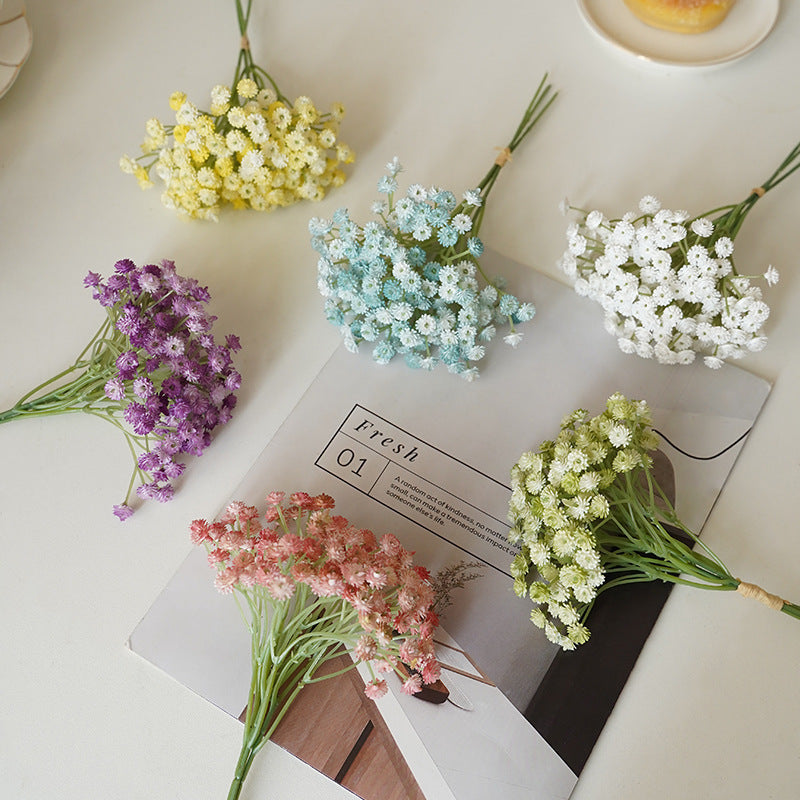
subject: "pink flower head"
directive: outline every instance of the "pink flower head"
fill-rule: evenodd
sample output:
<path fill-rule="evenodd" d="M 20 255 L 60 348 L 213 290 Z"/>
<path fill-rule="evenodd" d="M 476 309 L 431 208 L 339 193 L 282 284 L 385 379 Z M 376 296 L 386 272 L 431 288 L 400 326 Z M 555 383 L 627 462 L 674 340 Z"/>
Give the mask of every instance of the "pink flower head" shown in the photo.
<path fill-rule="evenodd" d="M 422 660 L 417 666 L 422 676 L 422 679 L 425 684 L 431 684 L 439 680 L 441 673 L 441 668 L 439 663 L 435 658 L 427 657 Z"/>
<path fill-rule="evenodd" d="M 403 683 L 401 689 L 403 693 L 410 695 L 418 693 L 422 688 L 422 679 L 420 675 L 413 672 Z"/>
<path fill-rule="evenodd" d="M 278 573 L 264 584 L 266 589 L 272 597 L 278 600 L 287 600 L 292 597 L 295 591 L 295 583 L 290 577 L 281 573 Z"/>
<path fill-rule="evenodd" d="M 369 661 L 373 659 L 377 653 L 377 644 L 373 637 L 365 634 L 360 637 L 353 650 L 354 654 L 359 661 Z"/>
<path fill-rule="evenodd" d="M 349 560 L 341 564 L 341 570 L 343 578 L 350 586 L 357 587 L 363 586 L 366 582 L 366 570 L 362 561 L 358 560 Z"/>
<path fill-rule="evenodd" d="M 325 551 L 328 558 L 333 561 L 342 562 L 346 559 L 347 555 L 346 547 L 343 539 L 337 536 L 330 536 L 325 545 Z"/>
<path fill-rule="evenodd" d="M 372 700 L 376 700 L 385 695 L 388 689 L 387 684 L 385 680 L 376 678 L 365 685 L 365 695 Z"/>
<path fill-rule="evenodd" d="M 325 564 L 313 577 L 309 579 L 308 584 L 313 591 L 320 597 L 328 597 L 337 595 L 341 593 L 345 586 L 340 570 L 334 564 Z"/>
<path fill-rule="evenodd" d="M 385 534 L 380 541 L 380 547 L 381 551 L 392 557 L 400 556 L 404 551 L 404 549 L 395 535 L 391 534 Z"/>
<path fill-rule="evenodd" d="M 219 547 L 215 547 L 208 551 L 207 559 L 210 565 L 221 564 L 227 562 L 231 555 L 229 551 Z"/>
<path fill-rule="evenodd" d="M 290 502 L 294 505 L 303 510 L 312 509 L 314 506 L 314 499 L 307 492 L 294 492 L 290 497 Z"/>
<path fill-rule="evenodd" d="M 270 506 L 277 506 L 281 504 L 285 496 L 285 493 L 281 491 L 274 491 L 269 493 L 266 497 L 266 503 Z"/>
<path fill-rule="evenodd" d="M 246 546 L 248 541 L 246 536 L 241 531 L 233 530 L 227 530 L 222 534 L 220 535 L 217 541 L 220 546 L 232 551 L 237 550 Z"/>
<path fill-rule="evenodd" d="M 280 520 L 281 516 L 281 512 L 279 504 L 271 505 L 267 510 L 264 515 L 264 519 L 267 524 L 271 524 L 276 522 Z"/>
<path fill-rule="evenodd" d="M 222 593 L 230 593 L 239 578 L 236 570 L 231 568 L 226 568 L 217 573 L 215 580 L 215 587 Z"/>
<path fill-rule="evenodd" d="M 313 506 L 314 510 L 325 510 L 334 508 L 335 502 L 333 498 L 326 494 L 319 494 L 313 498 Z"/>
<path fill-rule="evenodd" d="M 227 507 L 223 516 L 224 521 L 239 521 L 241 524 L 258 518 L 259 514 L 257 509 L 240 501 L 233 501 Z"/>
<path fill-rule="evenodd" d="M 208 523 L 205 520 L 197 519 L 190 524 L 190 536 L 192 543 L 197 545 L 210 540 L 209 529 Z"/>
<path fill-rule="evenodd" d="M 411 666 L 414 666 L 420 654 L 419 643 L 414 639 L 406 639 L 401 644 L 399 650 L 399 654 L 402 661 Z"/>

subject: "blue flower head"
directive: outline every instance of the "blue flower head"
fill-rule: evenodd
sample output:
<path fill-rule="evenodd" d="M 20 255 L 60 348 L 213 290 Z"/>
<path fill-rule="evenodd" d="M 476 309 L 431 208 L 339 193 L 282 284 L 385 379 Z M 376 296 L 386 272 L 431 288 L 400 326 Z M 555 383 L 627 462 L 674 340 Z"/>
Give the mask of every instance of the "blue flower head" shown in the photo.
<path fill-rule="evenodd" d="M 452 226 L 448 225 L 439 228 L 437 235 L 439 243 L 444 247 L 452 247 L 458 240 L 458 233 Z"/>
<path fill-rule="evenodd" d="M 377 188 L 379 193 L 388 195 L 396 192 L 398 185 L 396 179 L 388 174 L 380 178 Z"/>
<path fill-rule="evenodd" d="M 350 221 L 347 209 L 343 207 L 336 210 L 333 214 L 333 225 L 339 227 L 349 222 Z"/>
<path fill-rule="evenodd" d="M 482 240 L 476 236 L 468 238 L 467 247 L 470 253 L 473 257 L 478 258 L 483 254 L 484 248 Z"/>

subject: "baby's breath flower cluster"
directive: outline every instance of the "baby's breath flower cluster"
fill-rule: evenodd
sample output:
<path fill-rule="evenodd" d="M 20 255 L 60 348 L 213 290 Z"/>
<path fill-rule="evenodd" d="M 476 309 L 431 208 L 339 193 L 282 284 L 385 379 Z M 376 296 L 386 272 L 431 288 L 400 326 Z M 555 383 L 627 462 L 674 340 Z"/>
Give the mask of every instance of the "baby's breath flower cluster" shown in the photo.
<path fill-rule="evenodd" d="M 510 539 L 521 546 L 511 565 L 515 593 L 534 602 L 530 620 L 563 649 L 570 651 L 590 638 L 585 622 L 598 593 L 621 584 L 657 580 L 715 590 L 734 590 L 757 599 L 796 618 L 800 618 L 800 606 L 786 602 L 732 576 L 720 559 L 681 522 L 668 498 L 653 476 L 651 454 L 659 443 L 651 427 L 651 413 L 646 401 L 630 400 L 618 392 L 607 399 L 605 412 L 589 420 L 587 411 L 580 409 L 564 418 L 557 438 L 543 442 L 537 452 L 525 452 L 511 470 L 512 492 L 509 505 Z M 674 537 L 665 526 L 680 532 L 686 541 Z"/>
<path fill-rule="evenodd" d="M 268 494 L 266 514 L 262 517 L 256 508 L 234 501 L 217 521 L 195 520 L 191 526 L 191 541 L 207 548 L 209 563 L 217 569 L 215 584 L 222 593 L 234 591 L 249 611 L 249 625 L 252 637 L 252 673 L 242 749 L 228 798 L 236 798 L 255 755 L 271 736 L 302 687 L 342 673 L 317 675 L 320 665 L 348 650 L 357 662 L 365 662 L 373 677 L 364 690 L 374 700 L 387 692 L 387 682 L 374 674 L 394 670 L 403 680 L 402 691 L 412 695 L 440 677 L 432 637 L 439 620 L 432 609 L 434 594 L 427 569 L 413 564 L 412 556 L 391 533 L 378 538 L 370 531 L 353 526 L 342 516 L 332 515 L 334 500 L 326 495 L 291 494 L 287 503 L 281 491 Z M 414 669 L 409 677 L 401 668 L 402 663 Z"/>
<path fill-rule="evenodd" d="M 432 369 L 439 362 L 469 381 L 478 376 L 477 362 L 485 356 L 485 345 L 494 338 L 498 325 L 508 324 L 511 330 L 503 339 L 515 347 L 523 338 L 515 325 L 532 319 L 535 307 L 505 291 L 502 279 L 489 280 L 478 263 L 484 246 L 478 235 L 489 193 L 503 164 L 552 102 L 549 85 L 542 80 L 512 140 L 478 186 L 464 193 L 461 202 L 448 190 L 414 184 L 397 200 L 398 174 L 402 169 L 396 157 L 387 166 L 387 173 L 378 181 L 378 191 L 387 197 L 372 207 L 378 219 L 361 226 L 350 218 L 346 209 L 338 209 L 331 220 L 311 219 L 309 226 L 313 247 L 318 253 L 318 287 L 325 300 L 326 318 L 340 329 L 346 348 L 355 352 L 362 341 L 372 343 L 374 360 L 383 365 L 399 354 L 411 368 Z"/>
<path fill-rule="evenodd" d="M 184 216 L 216 221 L 222 205 L 267 211 L 303 200 L 321 200 L 330 188 L 342 185 L 347 177 L 341 166 L 355 160 L 352 150 L 338 139 L 338 127 L 345 111 L 338 102 L 327 113 L 321 112 L 307 95 L 291 101 L 282 94 L 274 80 L 252 60 L 245 35 L 251 2 L 245 11 L 236 0 L 243 42 L 232 87 L 220 84 L 212 88 L 209 111 L 202 111 L 181 92 L 172 93 L 169 105 L 175 113 L 175 124 L 165 124 L 156 118 L 148 119 L 140 157 L 123 156 L 119 163 L 124 172 L 134 175 L 142 189 L 153 186 L 151 172 L 164 182 L 163 204 Z"/>
<path fill-rule="evenodd" d="M 791 174 L 800 164 L 799 144 L 765 183 L 737 205 L 725 206 L 691 218 L 687 211 L 663 209 L 657 199 L 649 194 L 641 199 L 638 212 L 629 212 L 618 219 L 608 219 L 601 211 L 576 209 L 580 220 L 567 226 L 567 249 L 558 263 L 565 274 L 573 280 L 575 292 L 598 302 L 604 310 L 606 331 L 617 337 L 620 350 L 667 364 L 690 364 L 699 353 L 708 367 L 719 368 L 723 363 L 763 349 L 767 340 L 762 329 L 770 311 L 762 296 L 762 289 L 750 282 L 759 276 L 739 274 L 733 259 L 734 240 L 747 214 L 760 197 Z M 779 272 L 771 265 L 762 276 L 769 286 L 778 282 Z"/>
<path fill-rule="evenodd" d="M 0 424 L 17 418 L 48 416 L 80 410 L 110 422 L 123 433 L 135 463 L 124 502 L 114 507 L 114 514 L 123 521 L 134 512 L 128 501 L 137 478 L 140 482 L 135 493 L 142 499 L 171 500 L 174 490 L 173 481 L 183 473 L 182 454 L 200 455 L 210 442 L 213 430 L 230 419 L 241 379 L 232 362 L 232 353 L 241 348 L 237 336 L 227 336 L 225 344 L 216 343 L 211 332 L 215 318 L 204 310 L 210 298 L 208 290 L 193 279 L 178 275 L 171 260 L 138 268 L 130 259 L 117 261 L 114 273 L 104 282 L 98 273 L 90 272 L 83 281 L 106 311 L 106 318 L 93 338 L 72 365 L 26 394 L 12 408 L 0 414 Z"/>

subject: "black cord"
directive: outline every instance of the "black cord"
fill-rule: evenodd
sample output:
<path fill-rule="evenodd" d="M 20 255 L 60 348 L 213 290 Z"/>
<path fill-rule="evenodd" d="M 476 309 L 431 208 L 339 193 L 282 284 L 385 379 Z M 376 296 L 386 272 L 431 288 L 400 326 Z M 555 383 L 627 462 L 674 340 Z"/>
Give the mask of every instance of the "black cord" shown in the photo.
<path fill-rule="evenodd" d="M 678 452 L 690 458 L 697 460 L 712 460 L 722 455 L 743 440 L 753 428 L 749 428 L 734 441 L 716 454 L 709 456 L 697 456 L 685 451 L 676 445 L 667 437 L 661 432 L 656 429 L 652 430 L 657 434 L 665 441 Z"/>

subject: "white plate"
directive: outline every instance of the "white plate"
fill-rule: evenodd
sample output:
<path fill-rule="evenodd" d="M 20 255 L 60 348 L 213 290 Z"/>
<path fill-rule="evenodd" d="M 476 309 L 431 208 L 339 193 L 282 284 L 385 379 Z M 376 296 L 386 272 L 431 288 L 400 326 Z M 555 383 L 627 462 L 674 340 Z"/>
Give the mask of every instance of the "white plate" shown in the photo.
<path fill-rule="evenodd" d="M 0 0 L 0 98 L 6 93 L 16 79 L 31 50 L 32 44 L 32 32 L 26 16 L 24 3 L 20 0 Z"/>
<path fill-rule="evenodd" d="M 719 65 L 745 56 L 761 43 L 772 30 L 778 15 L 779 0 L 737 0 L 722 23 L 709 31 L 697 34 L 674 33 L 657 29 L 642 22 L 628 9 L 623 0 L 578 0 L 578 8 L 589 27 L 600 37 L 626 52 L 648 62 L 681 67 L 698 67 Z"/>

